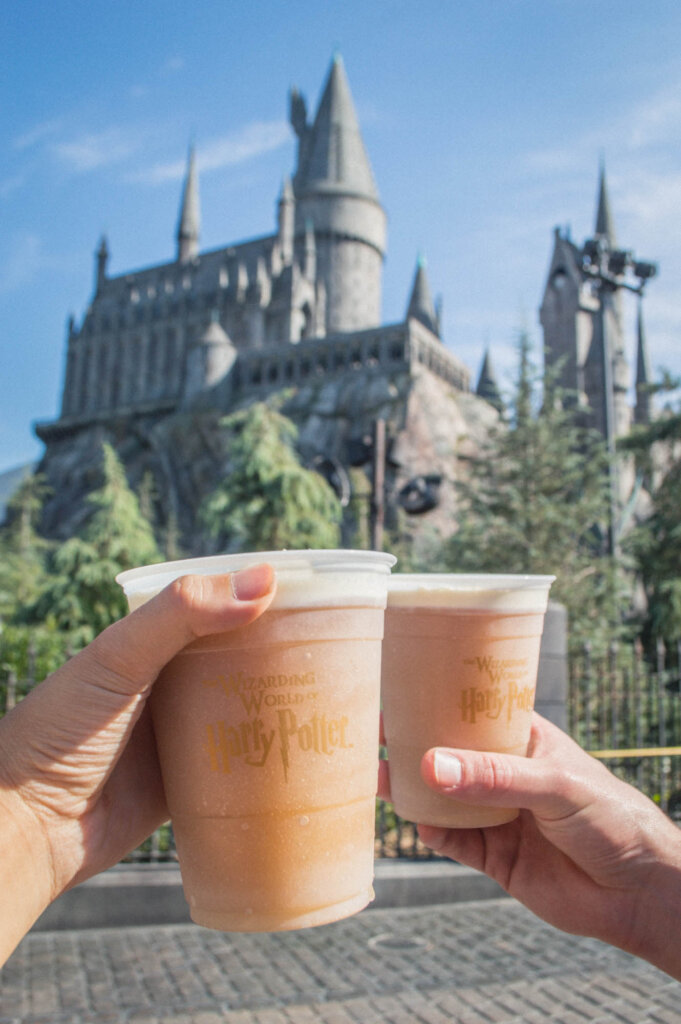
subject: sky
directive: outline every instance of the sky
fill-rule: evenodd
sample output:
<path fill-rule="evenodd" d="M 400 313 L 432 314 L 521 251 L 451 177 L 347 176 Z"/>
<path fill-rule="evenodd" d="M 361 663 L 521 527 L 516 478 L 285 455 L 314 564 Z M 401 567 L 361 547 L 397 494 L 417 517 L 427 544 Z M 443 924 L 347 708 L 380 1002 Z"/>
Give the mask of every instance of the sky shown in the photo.
<path fill-rule="evenodd" d="M 599 166 L 604 163 L 619 244 L 640 258 L 659 262 L 660 273 L 647 287 L 644 313 L 651 368 L 681 375 L 681 9 L 679 0 L 325 0 L 30 0 L 0 1 L 0 471 L 40 458 L 43 449 L 32 424 L 59 416 L 68 316 L 80 323 L 93 293 L 95 251 L 104 232 L 110 249 L 109 273 L 113 276 L 173 259 L 182 182 L 189 144 L 195 145 L 200 179 L 202 249 L 216 248 L 274 231 L 280 184 L 295 168 L 294 135 L 288 124 L 288 94 L 293 85 L 303 92 L 313 115 L 334 53 L 343 59 L 367 149 L 388 220 L 388 246 L 383 278 L 383 323 L 403 320 L 418 257 L 425 257 L 432 293 L 442 298 L 444 343 L 469 366 L 475 383 L 487 346 L 503 391 L 512 385 L 518 332 L 528 327 L 540 360 L 541 338 L 538 315 L 556 225 L 580 244 L 594 231 Z M 634 359 L 634 297 L 628 297 L 630 359 Z"/>

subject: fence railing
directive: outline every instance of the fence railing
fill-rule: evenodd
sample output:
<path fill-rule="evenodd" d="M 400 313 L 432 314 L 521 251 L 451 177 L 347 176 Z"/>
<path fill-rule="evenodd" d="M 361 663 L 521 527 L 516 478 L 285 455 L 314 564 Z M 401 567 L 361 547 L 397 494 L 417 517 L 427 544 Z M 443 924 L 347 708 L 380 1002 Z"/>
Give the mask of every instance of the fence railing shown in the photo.
<path fill-rule="evenodd" d="M 571 660 L 568 708 L 569 731 L 582 747 L 604 762 L 614 773 L 648 795 L 676 820 L 681 820 L 681 640 L 668 647 L 660 640 L 653 647 L 653 656 L 647 655 L 640 641 L 625 645 L 612 644 L 605 654 L 595 658 L 588 644 Z"/>
<path fill-rule="evenodd" d="M 612 645 L 604 655 L 596 657 L 588 645 L 569 662 L 568 722 L 569 732 L 583 748 L 602 761 L 617 775 L 653 799 L 664 811 L 681 824 L 681 644 L 681 640 L 669 648 L 659 641 L 650 658 L 639 641 L 629 645 Z M 434 856 L 419 840 L 415 825 L 398 817 L 389 803 L 377 799 L 375 851 L 378 858 L 429 859 Z M 137 862 L 158 862 L 176 859 L 172 827 L 165 824 L 127 859 Z M 11 710 L 35 684 L 33 678 L 19 680 L 11 671 L 0 682 L 0 713 Z"/>

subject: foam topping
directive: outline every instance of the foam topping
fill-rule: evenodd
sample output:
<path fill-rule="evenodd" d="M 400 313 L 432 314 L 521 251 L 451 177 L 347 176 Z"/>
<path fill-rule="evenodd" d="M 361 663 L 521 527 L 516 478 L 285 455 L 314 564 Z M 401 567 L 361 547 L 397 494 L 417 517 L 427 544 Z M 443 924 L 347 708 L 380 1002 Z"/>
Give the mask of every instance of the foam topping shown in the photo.
<path fill-rule="evenodd" d="M 123 572 L 116 577 L 117 582 L 122 586 L 132 609 L 148 600 L 177 578 L 190 574 L 213 575 L 236 571 L 245 567 L 266 562 L 276 570 L 277 590 L 271 608 L 334 606 L 359 603 L 363 605 L 385 606 L 387 577 L 396 560 L 392 555 L 380 552 L 349 550 L 308 550 L 299 551 L 258 552 L 189 559 L 141 567 Z"/>
<path fill-rule="evenodd" d="M 475 610 L 495 610 L 501 612 L 544 612 L 547 608 L 549 589 L 556 576 L 497 574 L 394 574 L 388 582 L 388 607 L 453 608 Z"/>

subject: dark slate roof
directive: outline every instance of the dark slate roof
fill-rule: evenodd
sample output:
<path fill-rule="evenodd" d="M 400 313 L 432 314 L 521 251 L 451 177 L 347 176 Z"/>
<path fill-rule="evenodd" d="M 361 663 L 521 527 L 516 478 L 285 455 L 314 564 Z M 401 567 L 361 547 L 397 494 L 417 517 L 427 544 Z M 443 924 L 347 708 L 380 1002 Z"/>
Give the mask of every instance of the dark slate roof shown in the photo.
<path fill-rule="evenodd" d="M 333 191 L 347 191 L 378 200 L 378 193 L 370 163 L 362 140 L 357 117 L 342 59 L 335 55 L 322 95 L 306 149 L 304 166 L 299 168 L 296 184 L 298 191 L 311 189 Z"/>

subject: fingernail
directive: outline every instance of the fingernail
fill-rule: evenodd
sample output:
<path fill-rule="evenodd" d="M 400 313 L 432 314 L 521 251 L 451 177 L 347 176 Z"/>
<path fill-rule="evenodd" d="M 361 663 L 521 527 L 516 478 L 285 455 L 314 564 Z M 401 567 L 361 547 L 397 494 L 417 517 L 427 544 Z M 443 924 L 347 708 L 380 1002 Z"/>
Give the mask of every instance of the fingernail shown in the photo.
<path fill-rule="evenodd" d="M 434 754 L 433 763 L 435 777 L 438 784 L 447 788 L 452 788 L 457 786 L 461 782 L 462 768 L 460 760 L 448 751 L 443 749 L 437 749 Z"/>
<path fill-rule="evenodd" d="M 246 602 L 255 600 L 264 596 L 270 592 L 274 579 L 273 569 L 265 563 L 243 569 L 231 574 L 231 580 L 232 592 L 237 600 Z"/>

